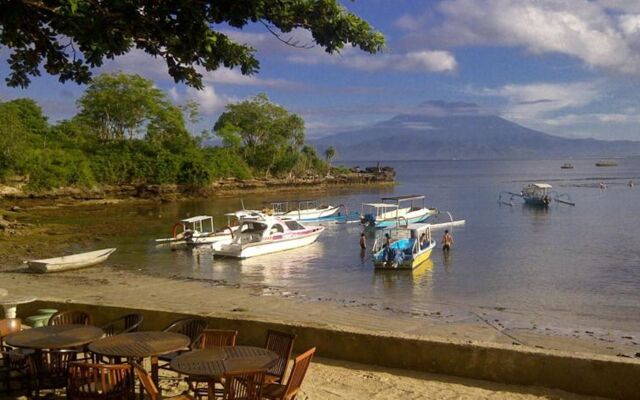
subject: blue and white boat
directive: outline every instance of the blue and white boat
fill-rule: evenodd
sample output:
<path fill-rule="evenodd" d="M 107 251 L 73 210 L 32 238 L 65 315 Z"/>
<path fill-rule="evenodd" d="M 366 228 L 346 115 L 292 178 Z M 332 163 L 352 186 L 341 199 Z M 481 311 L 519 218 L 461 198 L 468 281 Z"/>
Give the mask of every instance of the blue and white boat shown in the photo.
<path fill-rule="evenodd" d="M 426 208 L 424 202 L 425 196 L 419 195 L 407 195 L 409 196 L 388 197 L 382 198 L 380 203 L 362 203 L 361 223 L 368 228 L 381 229 L 424 222 L 432 215 L 437 214 L 437 209 L 433 208 Z"/>
<path fill-rule="evenodd" d="M 390 229 L 388 239 L 385 237 L 378 238 L 374 244 L 373 249 L 373 262 L 376 269 L 415 269 L 428 260 L 436 243 L 431 236 L 431 228 L 430 224 L 423 223 L 421 224 L 411 224 L 405 227 Z"/>

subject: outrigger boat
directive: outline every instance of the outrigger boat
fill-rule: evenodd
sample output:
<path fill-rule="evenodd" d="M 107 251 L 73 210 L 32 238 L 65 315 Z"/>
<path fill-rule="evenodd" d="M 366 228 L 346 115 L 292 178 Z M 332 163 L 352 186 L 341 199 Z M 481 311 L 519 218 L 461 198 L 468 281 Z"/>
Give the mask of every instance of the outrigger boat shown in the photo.
<path fill-rule="evenodd" d="M 233 239 L 228 243 L 213 246 L 214 256 L 223 256 L 239 258 L 243 259 L 296 248 L 312 244 L 325 229 L 321 226 L 305 226 L 294 220 L 285 220 L 272 216 L 265 215 L 259 212 L 252 212 L 251 215 L 245 215 L 240 218 L 240 224 L 232 233 Z"/>
<path fill-rule="evenodd" d="M 384 243 L 385 237 L 376 240 L 373 247 L 373 262 L 376 269 L 415 269 L 423 263 L 428 260 L 436 243 L 431 236 L 431 229 L 430 224 L 423 223 L 419 224 L 411 224 L 405 227 L 400 227 L 389 230 L 390 244 Z"/>
<path fill-rule="evenodd" d="M 519 197 L 523 199 L 526 204 L 533 206 L 544 207 L 548 207 L 552 201 L 568 205 L 575 206 L 575 203 L 571 202 L 568 194 L 559 194 L 555 191 L 552 191 L 552 185 L 545 183 L 532 183 L 523 188 L 520 193 L 503 192 L 510 196 L 509 202 L 502 201 L 502 193 L 499 197 L 499 203 L 503 204 L 512 205 L 512 199 L 515 197 Z"/>
<path fill-rule="evenodd" d="M 168 244 L 172 246 L 189 245 L 193 246 L 204 245 L 209 245 L 221 241 L 225 241 L 230 242 L 232 238 L 231 233 L 233 229 L 228 226 L 216 232 L 212 216 L 202 215 L 184 219 L 175 223 L 172 229 L 172 237 L 168 238 L 156 239 L 156 243 L 161 244 Z"/>
<path fill-rule="evenodd" d="M 424 200 L 426 196 L 418 195 L 407 195 L 409 196 L 385 197 L 381 199 L 381 203 L 362 203 L 361 223 L 366 227 L 378 229 L 394 227 L 400 224 L 408 225 L 409 224 L 425 222 L 430 216 L 437 213 L 436 208 L 426 208 Z M 411 203 L 407 208 L 402 205 L 408 202 Z M 421 201 L 421 206 L 416 206 L 415 203 Z"/>
<path fill-rule="evenodd" d="M 300 200 L 295 202 L 275 202 L 270 203 L 270 208 L 268 207 L 264 210 L 266 214 L 269 214 L 279 218 L 301 221 L 315 221 L 334 218 L 332 217 L 339 215 L 342 205 L 336 206 L 320 204 L 318 200 Z M 292 207 L 291 203 L 296 204 Z"/>

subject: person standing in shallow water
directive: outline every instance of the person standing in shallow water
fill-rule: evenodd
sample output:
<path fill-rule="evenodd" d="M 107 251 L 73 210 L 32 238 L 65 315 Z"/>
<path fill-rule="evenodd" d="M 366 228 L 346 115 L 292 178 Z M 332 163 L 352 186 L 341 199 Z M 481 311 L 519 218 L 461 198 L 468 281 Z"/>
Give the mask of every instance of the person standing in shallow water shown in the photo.
<path fill-rule="evenodd" d="M 447 229 L 445 232 L 442 238 L 442 247 L 443 251 L 447 252 L 450 251 L 451 247 L 452 246 L 454 241 L 452 236 Z"/>
<path fill-rule="evenodd" d="M 366 237 L 365 233 L 361 233 L 360 240 L 359 242 L 361 250 L 366 250 L 367 247 L 366 242 Z"/>

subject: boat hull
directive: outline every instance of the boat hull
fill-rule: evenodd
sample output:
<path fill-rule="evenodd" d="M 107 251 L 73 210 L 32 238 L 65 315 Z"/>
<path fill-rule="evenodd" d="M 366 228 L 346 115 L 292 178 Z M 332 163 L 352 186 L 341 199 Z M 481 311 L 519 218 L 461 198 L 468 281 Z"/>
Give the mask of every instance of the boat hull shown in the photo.
<path fill-rule="evenodd" d="M 307 233 L 295 235 L 289 238 L 256 242 L 243 244 L 233 243 L 219 246 L 218 249 L 214 248 L 214 256 L 221 256 L 238 258 L 242 259 L 289 250 L 309 245 L 315 242 L 320 234 L 326 228 L 322 227 L 316 227 Z"/>
<path fill-rule="evenodd" d="M 380 260 L 381 256 L 380 258 L 377 254 L 374 257 L 374 265 L 375 269 L 380 270 L 412 270 L 418 267 L 429 259 L 432 252 L 435 247 L 435 241 L 431 241 L 428 247 L 424 248 L 419 252 L 409 258 L 404 259 L 402 263 L 395 265 L 389 262 Z"/>
<path fill-rule="evenodd" d="M 32 260 L 27 262 L 30 270 L 40 273 L 55 272 L 60 272 L 88 267 L 96 265 L 106 261 L 111 254 L 117 250 L 114 248 L 110 248 L 96 251 L 48 259 L 36 260 Z"/>
<path fill-rule="evenodd" d="M 382 229 L 396 227 L 400 223 L 401 225 L 419 223 L 425 222 L 431 215 L 435 214 L 435 210 L 431 209 L 421 209 L 423 210 L 413 211 L 408 213 L 400 219 L 394 218 L 385 219 L 381 220 L 376 220 L 374 228 L 377 229 Z"/>
<path fill-rule="evenodd" d="M 330 206 L 330 207 L 322 209 L 294 210 L 284 213 L 279 213 L 274 216 L 280 218 L 293 220 L 300 221 L 313 221 L 332 217 L 339 213 L 341 207 L 334 207 Z"/>

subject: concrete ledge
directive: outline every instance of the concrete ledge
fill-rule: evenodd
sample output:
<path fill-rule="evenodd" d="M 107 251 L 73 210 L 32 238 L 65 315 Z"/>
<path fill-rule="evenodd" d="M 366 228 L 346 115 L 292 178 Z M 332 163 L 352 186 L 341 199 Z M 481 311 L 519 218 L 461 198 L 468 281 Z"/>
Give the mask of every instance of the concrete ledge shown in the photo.
<path fill-rule="evenodd" d="M 295 351 L 300 352 L 315 346 L 320 356 L 335 359 L 394 368 L 398 368 L 512 384 L 541 386 L 576 393 L 623 399 L 640 399 L 640 362 L 605 356 L 592 356 L 554 351 L 463 343 L 452 341 L 414 339 L 303 326 L 294 326 L 261 321 L 203 316 L 209 320 L 209 326 L 213 328 L 237 329 L 240 333 L 238 340 L 240 344 L 263 345 L 266 330 L 270 328 L 298 334 Z M 53 302 L 35 302 L 20 306 L 19 316 L 23 318 L 33 314 L 39 308 L 56 308 L 60 310 L 81 309 L 89 312 L 94 316 L 97 326 L 126 313 L 141 312 L 144 316 L 143 330 L 160 330 L 176 319 L 188 315 L 179 313 L 151 310 L 136 310 L 125 308 L 86 304 L 77 304 Z"/>

